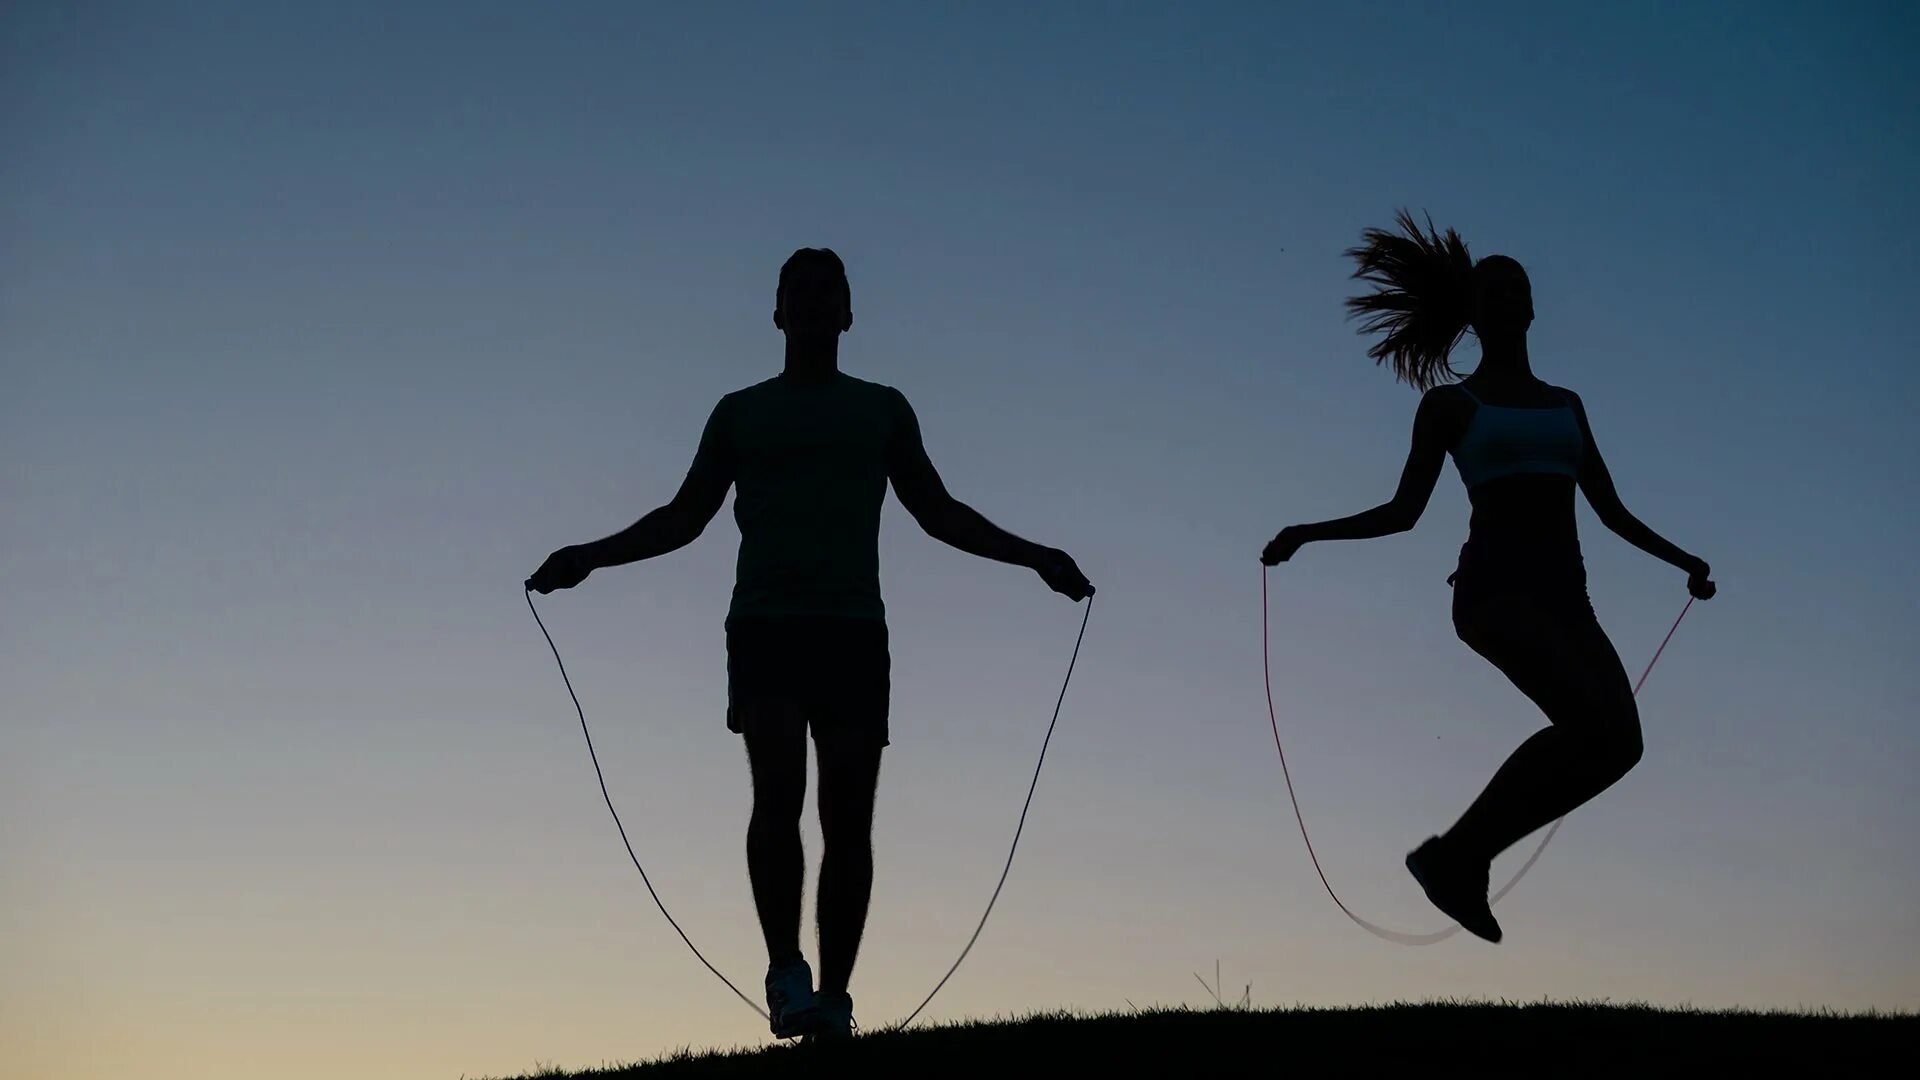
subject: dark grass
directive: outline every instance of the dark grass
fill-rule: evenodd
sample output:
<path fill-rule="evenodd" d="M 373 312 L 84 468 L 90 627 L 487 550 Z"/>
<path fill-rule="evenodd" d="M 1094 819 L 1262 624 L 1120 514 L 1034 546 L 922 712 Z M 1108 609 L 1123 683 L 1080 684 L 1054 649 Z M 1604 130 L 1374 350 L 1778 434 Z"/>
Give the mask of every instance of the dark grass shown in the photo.
<path fill-rule="evenodd" d="M 737 1051 L 684 1051 L 653 1061 L 574 1072 L 552 1070 L 522 1074 L 514 1080 L 717 1077 L 859 1076 L 1024 1076 L 1045 1073 L 1184 1076 L 1216 1070 L 1224 1074 L 1379 1075 L 1419 1069 L 1420 1073 L 1561 1076 L 1722 1075 L 1759 1070 L 1760 1076 L 1906 1074 L 1920 1059 L 1920 1018 L 1913 1014 L 1709 1011 L 1606 1004 L 1443 1004 L 1345 1008 L 1161 1010 L 1095 1015 L 1056 1013 L 877 1032 L 835 1046 L 773 1046 Z"/>

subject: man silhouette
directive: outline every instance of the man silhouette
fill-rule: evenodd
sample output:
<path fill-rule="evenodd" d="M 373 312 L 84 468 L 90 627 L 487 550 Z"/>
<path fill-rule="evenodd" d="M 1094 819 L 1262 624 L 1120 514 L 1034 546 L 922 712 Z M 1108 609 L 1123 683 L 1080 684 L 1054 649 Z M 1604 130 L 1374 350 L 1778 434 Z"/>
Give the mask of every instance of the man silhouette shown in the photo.
<path fill-rule="evenodd" d="M 852 1001 L 846 990 L 865 924 L 872 882 L 871 824 L 882 748 L 889 742 L 890 659 L 878 574 L 877 529 L 887 484 L 928 535 L 971 554 L 1034 569 L 1051 589 L 1079 602 L 1094 590 L 1067 553 L 1028 542 L 997 527 L 948 492 L 926 453 L 915 414 L 901 392 L 838 371 L 838 338 L 852 326 L 850 288 L 843 263 L 830 249 L 796 251 L 781 269 L 773 322 L 787 337 L 782 374 L 723 397 L 711 414 L 689 472 L 674 498 L 613 537 L 555 551 L 526 583 L 541 594 L 577 585 L 594 570 L 663 555 L 697 539 L 735 486 L 734 514 L 741 533 L 736 581 L 727 622 L 729 729 L 744 736 L 755 794 L 747 841 L 749 875 L 770 961 L 765 983 L 771 1030 L 776 1036 L 839 1037 L 852 1034 Z M 804 862 L 799 826 L 806 783 L 806 733 L 816 744 L 823 846 L 817 901 L 821 976 L 818 993 L 799 943 Z"/>

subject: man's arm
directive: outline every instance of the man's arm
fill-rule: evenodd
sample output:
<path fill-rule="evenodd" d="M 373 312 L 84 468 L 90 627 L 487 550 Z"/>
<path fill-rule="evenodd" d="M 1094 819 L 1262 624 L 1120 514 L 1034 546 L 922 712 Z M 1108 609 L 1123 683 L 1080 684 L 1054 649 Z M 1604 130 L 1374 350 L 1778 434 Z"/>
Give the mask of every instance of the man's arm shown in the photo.
<path fill-rule="evenodd" d="M 734 478 L 734 463 L 723 400 L 710 417 L 693 462 L 679 490 L 668 503 L 648 513 L 626 529 L 597 541 L 563 548 L 553 553 L 527 583 L 527 588 L 544 594 L 577 585 L 594 570 L 652 558 L 678 549 L 698 538 L 718 511 Z"/>
<path fill-rule="evenodd" d="M 1052 589 L 1077 601 L 1093 594 L 1093 587 L 1065 552 L 1028 541 L 996 526 L 977 511 L 951 496 L 925 450 L 917 418 L 905 398 L 896 391 L 897 422 L 889 447 L 888 472 L 897 498 L 929 536 L 972 555 L 1035 569 Z"/>

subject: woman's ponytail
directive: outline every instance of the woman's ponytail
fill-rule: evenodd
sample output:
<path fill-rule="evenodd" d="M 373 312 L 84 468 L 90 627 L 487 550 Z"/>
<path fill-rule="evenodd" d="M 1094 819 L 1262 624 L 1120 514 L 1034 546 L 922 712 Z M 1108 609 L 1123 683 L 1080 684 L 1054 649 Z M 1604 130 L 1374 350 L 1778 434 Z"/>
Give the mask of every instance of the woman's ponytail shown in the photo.
<path fill-rule="evenodd" d="M 1350 317 L 1363 319 L 1359 332 L 1382 334 L 1367 352 L 1377 363 L 1390 364 L 1395 376 L 1421 391 L 1459 377 L 1449 364 L 1450 352 L 1471 326 L 1473 261 L 1463 240 L 1452 228 L 1440 235 L 1428 219 L 1425 232 L 1404 208 L 1395 215 L 1398 232 L 1375 228 L 1364 230 L 1361 244 L 1345 252 L 1358 263 L 1353 277 L 1375 285 L 1374 292 L 1346 300 Z"/>

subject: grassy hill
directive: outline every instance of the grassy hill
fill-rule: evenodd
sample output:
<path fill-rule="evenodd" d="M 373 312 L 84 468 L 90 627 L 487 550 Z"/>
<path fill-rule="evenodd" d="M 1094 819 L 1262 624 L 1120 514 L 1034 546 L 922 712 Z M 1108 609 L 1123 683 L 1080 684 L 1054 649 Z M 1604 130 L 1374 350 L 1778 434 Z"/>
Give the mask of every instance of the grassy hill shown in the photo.
<path fill-rule="evenodd" d="M 1920 1057 L 1920 1016 L 1866 1014 L 1714 1012 L 1600 1004 L 1421 1004 L 1339 1009 L 1187 1009 L 1085 1016 L 1062 1013 L 872 1033 L 840 1046 L 773 1046 L 730 1052 L 685 1052 L 655 1061 L 571 1073 L 554 1071 L 523 1074 L 518 1080 L 578 1078 L 787 1077 L 795 1074 L 886 1077 L 1085 1074 L 1185 1076 L 1201 1073 L 1363 1076 L 1430 1072 L 1535 1076 L 1729 1075 L 1734 1069 L 1823 1076 L 1909 1073 Z"/>

